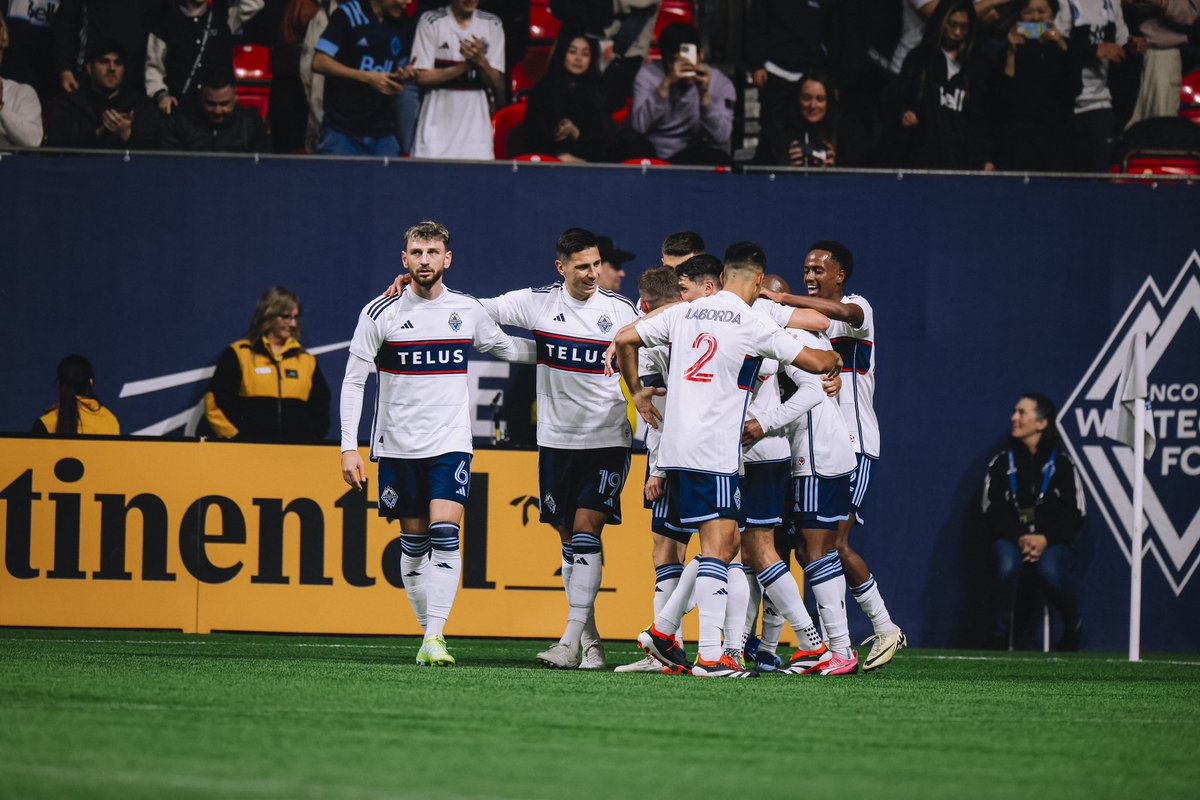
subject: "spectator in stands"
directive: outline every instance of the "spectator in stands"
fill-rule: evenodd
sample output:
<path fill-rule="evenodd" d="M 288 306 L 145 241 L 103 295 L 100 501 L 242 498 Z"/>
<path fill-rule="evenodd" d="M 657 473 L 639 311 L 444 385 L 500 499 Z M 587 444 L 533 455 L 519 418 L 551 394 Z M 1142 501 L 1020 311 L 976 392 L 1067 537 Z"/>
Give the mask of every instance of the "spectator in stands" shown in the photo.
<path fill-rule="evenodd" d="M 985 67 L 974 51 L 977 32 L 975 9 L 969 0 L 940 0 L 922 42 L 908 54 L 885 111 L 893 131 L 893 159 L 899 165 L 923 168 L 994 170 L 988 77 Z"/>
<path fill-rule="evenodd" d="M 1109 63 L 1120 64 L 1126 59 L 1126 45 L 1130 43 L 1130 36 L 1119 5 L 1108 0 L 1065 0 L 1056 15 L 1055 26 L 1065 35 L 1069 34 L 1070 47 L 1082 67 L 1080 92 L 1075 100 L 1073 149 L 1076 154 L 1076 168 L 1083 171 L 1102 172 L 1112 163 L 1116 123 L 1112 96 L 1108 84 Z"/>
<path fill-rule="evenodd" d="M 893 73 L 899 74 L 908 55 L 928 35 L 928 23 L 940 7 L 940 0 L 901 0 L 903 7 L 902 25 L 900 38 L 892 55 L 890 67 Z M 977 0 L 973 5 L 976 24 L 993 26 L 1001 20 L 1001 9 L 1013 0 Z"/>
<path fill-rule="evenodd" d="M 58 0 L 12 0 L 8 3 L 7 20 L 9 42 L 3 65 L 0 65 L 0 76 L 32 86 L 41 99 L 48 101 L 58 89 L 58 81 L 54 69 L 54 46 L 51 25 L 58 7 Z"/>
<path fill-rule="evenodd" d="M 305 134 L 309 110 L 307 92 L 302 78 L 301 65 L 302 45 L 310 22 L 322 10 L 318 0 L 288 0 L 282 19 L 278 38 L 271 50 L 271 65 L 272 75 L 269 116 L 274 152 L 289 153 L 305 149 Z"/>
<path fill-rule="evenodd" d="M 597 236 L 601 261 L 601 265 L 597 278 L 597 285 L 602 289 L 613 292 L 619 292 L 622 281 L 625 276 L 624 264 L 632 261 L 637 257 L 633 253 L 619 249 L 614 244 L 611 238 L 604 236 Z"/>
<path fill-rule="evenodd" d="M 1009 46 L 999 78 L 996 96 L 997 109 L 996 164 L 1002 170 L 1061 171 L 1071 169 L 1073 160 L 1071 149 L 1075 98 L 1081 89 L 1079 67 L 1070 54 L 1066 39 L 1053 23 L 1060 0 L 1018 0 L 1018 18 L 1008 35 Z"/>
<path fill-rule="evenodd" d="M 62 0 L 55 15 L 52 29 L 54 41 L 54 60 L 60 87 L 64 92 L 73 93 L 80 89 L 88 53 L 100 42 L 112 42 L 118 45 L 125 61 L 125 85 L 139 92 L 143 91 L 144 81 L 143 74 L 149 33 L 152 19 L 159 8 L 161 0 Z"/>
<path fill-rule="evenodd" d="M 1085 522 L 1085 498 L 1075 465 L 1059 441 L 1055 427 L 1056 407 L 1046 396 L 1036 393 L 1023 394 L 1011 417 L 1011 436 L 1006 446 L 989 462 L 982 499 L 982 510 L 993 541 L 996 581 L 992 641 L 993 647 L 1007 648 L 1010 634 L 1010 622 L 1022 572 L 1033 572 L 1043 594 L 1062 614 L 1065 629 L 1058 649 L 1079 650 L 1082 628 L 1074 583 L 1074 538 Z"/>
<path fill-rule="evenodd" d="M 57 384 L 59 400 L 33 424 L 32 432 L 62 436 L 91 435 L 119 435 L 119 422 L 113 413 L 102 405 L 95 393 L 95 381 L 93 365 L 82 355 L 68 355 L 57 366 Z"/>
<path fill-rule="evenodd" d="M 614 151 L 616 128 L 605 108 L 600 83 L 599 56 L 596 41 L 567 33 L 560 36 L 555 46 L 546 75 L 530 93 L 522 131 L 527 152 L 556 155 L 566 161 L 609 161 Z"/>
<path fill-rule="evenodd" d="M 201 75 L 232 71 L 233 51 L 232 36 L 245 22 L 262 8 L 264 0 L 211 0 L 174 0 L 160 12 L 152 25 L 148 41 L 145 70 L 146 93 L 154 99 L 163 114 L 170 115 L 183 102 L 189 100 L 198 89 Z"/>
<path fill-rule="evenodd" d="M 747 36 L 747 53 L 754 85 L 758 88 L 761 107 L 760 120 L 764 128 L 782 128 L 805 76 L 823 66 L 825 58 L 823 38 L 829 18 L 826 12 L 827 0 L 798 1 L 794 0 L 755 0 L 750 6 L 746 24 Z"/>
<path fill-rule="evenodd" d="M 0 78 L 0 146 L 36 147 L 41 144 L 43 131 L 41 106 L 36 91 L 30 86 L 11 79 Z M 9 32 L 4 19 L 0 15 L 0 67 L 3 66 L 9 43 Z"/>
<path fill-rule="evenodd" d="M 329 18 L 329 23 L 316 47 L 312 70 L 325 76 L 323 122 L 316 148 L 318 154 L 342 155 L 398 156 L 401 152 L 397 132 L 396 97 L 404 92 L 416 76 L 412 64 L 413 22 L 404 10 L 409 0 L 353 0 L 339 5 Z"/>
<path fill-rule="evenodd" d="M 423 92 L 413 156 L 425 158 L 491 160 L 494 155 L 489 94 L 494 98 L 503 97 L 505 38 L 501 22 L 496 16 L 476 9 L 480 0 L 452 0 L 449 6 L 426 12 L 420 16 L 413 51 L 418 83 Z"/>
<path fill-rule="evenodd" d="M 823 70 L 813 70 L 800 82 L 799 93 L 783 111 L 784 117 L 772 125 L 764 127 L 755 156 L 755 162 L 760 164 L 808 167 L 834 166 L 836 159 L 837 119 L 837 96 L 830 77 Z"/>
<path fill-rule="evenodd" d="M 141 91 L 126 84 L 126 61 L 124 48 L 116 41 L 95 43 L 85 62 L 86 79 L 83 88 L 57 97 L 51 104 L 47 115 L 45 147 L 106 149 L 153 149 L 156 145 L 160 124 L 160 116 L 152 101 Z"/>
<path fill-rule="evenodd" d="M 298 296 L 284 287 L 275 286 L 259 297 L 246 337 L 231 344 L 219 358 L 205 401 L 206 421 L 219 437 L 241 441 L 285 443 L 306 443 L 322 440 L 328 432 L 330 392 L 313 355 L 304 350 L 298 341 L 302 308 Z"/>
<path fill-rule="evenodd" d="M 1200 17 L 1200 0 L 1122 0 L 1127 23 L 1134 27 L 1145 40 L 1146 48 L 1141 73 L 1141 82 L 1129 126 L 1148 118 L 1177 116 L 1180 104 L 1180 87 L 1183 67 L 1181 49 L 1188 45 L 1188 30 Z"/>
<path fill-rule="evenodd" d="M 337 0 L 318 0 L 320 8 L 310 20 L 302 41 L 299 67 L 301 80 L 304 85 L 308 108 L 308 117 L 305 129 L 305 148 L 311 152 L 315 151 L 323 123 L 324 109 L 324 91 L 325 79 L 323 75 L 313 71 L 312 66 L 318 44 L 328 25 L 329 17 L 337 7 Z"/>
<path fill-rule="evenodd" d="M 224 72 L 202 80 L 199 92 L 165 122 L 161 131 L 160 149 L 178 151 L 205 152 L 267 153 L 271 148 L 266 126 L 257 111 L 238 105 L 232 72 Z"/>
<path fill-rule="evenodd" d="M 732 83 L 723 73 L 705 64 L 698 29 L 683 23 L 674 23 L 663 30 L 659 39 L 662 61 L 643 63 L 635 81 L 633 104 L 629 120 L 634 130 L 648 139 L 659 158 L 678 164 L 730 164 L 729 144 L 732 130 L 736 93 Z M 680 51 L 685 44 L 695 55 L 695 63 Z"/>

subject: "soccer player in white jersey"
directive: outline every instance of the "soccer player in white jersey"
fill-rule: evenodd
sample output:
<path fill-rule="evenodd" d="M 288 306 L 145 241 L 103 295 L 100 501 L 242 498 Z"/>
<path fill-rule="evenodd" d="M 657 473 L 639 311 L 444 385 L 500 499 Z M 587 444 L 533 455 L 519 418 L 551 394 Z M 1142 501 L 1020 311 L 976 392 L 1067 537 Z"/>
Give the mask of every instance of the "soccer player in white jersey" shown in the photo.
<path fill-rule="evenodd" d="M 872 306 L 859 294 L 845 294 L 844 288 L 854 271 L 853 255 L 843 243 L 829 240 L 815 243 L 810 248 L 805 261 L 805 280 L 808 297 L 768 293 L 770 298 L 791 306 L 819 310 L 833 320 L 828 330 L 832 346 L 843 357 L 843 389 L 840 396 L 842 413 L 856 451 L 857 465 L 851 479 L 852 515 L 839 526 L 837 538 L 838 551 L 851 592 L 872 623 L 874 633 L 867 641 L 872 642 L 871 650 L 863 663 L 863 671 L 869 671 L 885 665 L 907 644 L 905 634 L 891 619 L 873 574 L 859 554 L 849 545 L 849 535 L 855 524 L 865 524 L 861 512 L 874 466 L 879 456 L 879 427 L 873 404 L 875 384 L 875 324 Z"/>
<path fill-rule="evenodd" d="M 472 440 L 467 378 L 468 347 L 489 352 L 505 360 L 532 363 L 536 356 L 532 341 L 512 338 L 499 328 L 476 299 L 443 286 L 443 275 L 452 263 L 449 232 L 437 222 L 424 221 L 406 231 L 403 261 L 412 280 L 410 290 L 398 297 L 383 296 L 369 302 L 361 312 L 350 348 L 341 399 L 341 471 L 346 482 L 361 490 L 366 477 L 357 442 L 364 387 L 373 366 L 378 374 L 377 406 L 371 432 L 371 459 L 378 462 L 380 515 L 401 522 L 401 562 L 407 595 L 425 635 L 415 663 L 425 666 L 451 666 L 456 662 L 445 646 L 444 631 L 462 575 L 459 536 L 464 504 L 469 495 Z"/>
<path fill-rule="evenodd" d="M 627 476 L 632 432 L 629 410 L 618 376 L 605 376 L 604 354 L 617 331 L 640 315 L 632 300 L 597 287 L 601 260 L 596 235 L 582 228 L 570 228 L 557 239 L 555 266 L 562 280 L 542 287 L 517 290 L 481 302 L 496 322 L 532 330 L 537 344 L 537 429 L 541 520 L 559 531 L 562 547 L 562 575 L 569 605 L 568 620 L 560 641 L 536 656 L 544 665 L 557 668 L 604 668 L 604 653 L 593 615 L 602 573 L 601 538 L 604 525 L 620 523 L 620 494 Z"/>
<path fill-rule="evenodd" d="M 762 266 L 748 262 L 729 262 L 725 266 L 721 293 L 672 308 L 623 329 L 616 338 L 618 360 L 639 412 L 653 426 L 661 419 L 650 400 L 656 389 L 642 387 L 637 374 L 638 351 L 641 347 L 673 344 L 659 465 L 667 474 L 667 495 L 671 516 L 683 523 L 699 526 L 702 553 L 696 585 L 700 617 L 700 652 L 692 672 L 696 676 L 743 677 L 754 676 L 722 648 L 721 634 L 726 615 L 729 563 L 738 551 L 741 498 L 738 485 L 741 457 L 742 420 L 761 357 L 771 357 L 819 373 L 840 369 L 840 360 L 834 352 L 807 350 L 769 319 L 749 306 L 758 295 L 763 276 Z M 668 654 L 679 649 L 674 639 L 655 631 L 653 625 L 638 638 L 643 647 L 670 667 L 675 663 Z"/>

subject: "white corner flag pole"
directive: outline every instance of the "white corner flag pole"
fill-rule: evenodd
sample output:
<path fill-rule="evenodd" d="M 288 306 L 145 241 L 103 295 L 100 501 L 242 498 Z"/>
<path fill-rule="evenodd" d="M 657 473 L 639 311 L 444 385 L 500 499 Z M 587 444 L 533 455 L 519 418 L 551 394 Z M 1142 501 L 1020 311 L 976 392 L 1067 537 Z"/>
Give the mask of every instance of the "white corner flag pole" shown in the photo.
<path fill-rule="evenodd" d="M 1132 504 L 1131 551 L 1130 621 L 1129 636 L 1129 661 L 1134 662 L 1140 661 L 1140 647 L 1143 558 L 1143 518 L 1145 457 L 1145 438 L 1142 434 L 1145 424 L 1145 398 L 1139 398 L 1134 407 L 1134 458 Z M 1134 346 L 1143 352 L 1138 356 L 1144 356 L 1145 339 L 1143 334 L 1135 338 Z"/>

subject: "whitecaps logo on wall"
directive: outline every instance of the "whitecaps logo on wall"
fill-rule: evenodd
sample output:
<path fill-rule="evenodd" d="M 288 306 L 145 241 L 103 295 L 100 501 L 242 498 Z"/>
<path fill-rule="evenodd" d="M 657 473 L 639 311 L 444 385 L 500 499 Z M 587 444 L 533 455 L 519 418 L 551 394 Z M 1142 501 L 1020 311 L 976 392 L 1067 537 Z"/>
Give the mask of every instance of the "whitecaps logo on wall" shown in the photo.
<path fill-rule="evenodd" d="M 1152 460 L 1146 463 L 1145 511 L 1145 550 L 1153 556 L 1177 597 L 1181 594 L 1200 563 L 1200 442 L 1200 256 L 1194 251 L 1166 292 L 1161 292 L 1153 278 L 1148 277 L 1060 413 L 1059 429 L 1097 506 L 1127 559 L 1130 555 L 1132 503 L 1133 450 L 1103 436 L 1130 335 L 1136 331 L 1145 331 L 1151 408 L 1149 412 L 1158 442 Z"/>

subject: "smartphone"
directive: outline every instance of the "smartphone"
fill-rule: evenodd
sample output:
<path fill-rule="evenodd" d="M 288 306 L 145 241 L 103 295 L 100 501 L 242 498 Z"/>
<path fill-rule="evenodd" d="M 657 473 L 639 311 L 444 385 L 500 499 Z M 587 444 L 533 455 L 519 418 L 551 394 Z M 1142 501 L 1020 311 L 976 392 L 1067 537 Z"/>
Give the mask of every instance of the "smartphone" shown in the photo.
<path fill-rule="evenodd" d="M 1033 40 L 1040 39 L 1048 28 L 1047 23 L 1038 22 L 1017 21 L 1017 30 L 1027 39 Z"/>
<path fill-rule="evenodd" d="M 690 63 L 693 67 L 697 65 L 698 61 L 698 49 L 696 44 L 692 43 L 681 43 L 679 53 L 684 60 Z"/>

